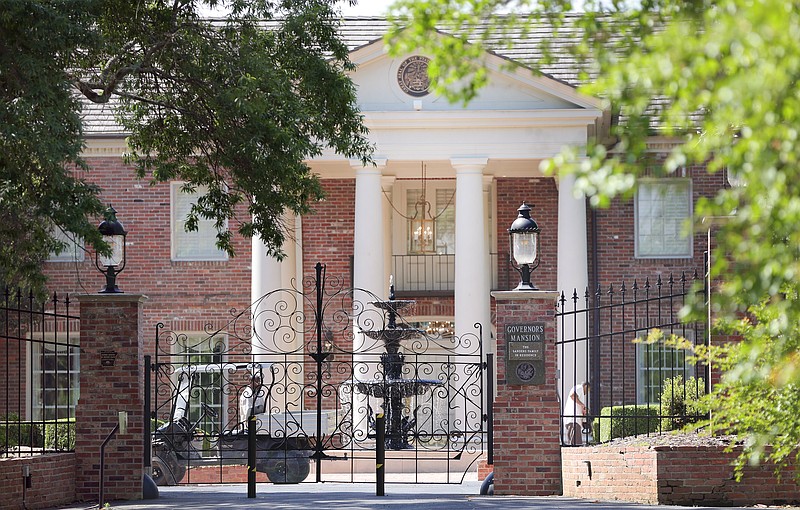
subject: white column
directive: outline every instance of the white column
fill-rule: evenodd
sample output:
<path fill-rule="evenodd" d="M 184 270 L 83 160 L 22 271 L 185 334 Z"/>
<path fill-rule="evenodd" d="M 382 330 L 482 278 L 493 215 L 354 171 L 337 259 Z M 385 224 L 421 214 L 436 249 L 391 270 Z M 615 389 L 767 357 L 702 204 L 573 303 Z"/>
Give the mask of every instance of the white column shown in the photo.
<path fill-rule="evenodd" d="M 268 332 L 264 329 L 263 318 L 269 311 L 269 299 L 262 299 L 267 294 L 281 288 L 282 281 L 281 262 L 268 254 L 266 246 L 259 237 L 255 236 L 252 239 L 251 301 L 252 305 L 253 321 L 252 351 L 254 355 L 269 351 L 271 345 Z"/>
<path fill-rule="evenodd" d="M 363 167 L 360 162 L 351 162 L 356 178 L 355 192 L 354 265 L 353 283 L 356 289 L 364 289 L 354 292 L 354 313 L 358 314 L 354 320 L 353 361 L 353 379 L 368 380 L 375 377 L 383 346 L 378 344 L 361 332 L 362 326 L 374 329 L 383 327 L 382 311 L 366 303 L 380 299 L 385 299 L 384 289 L 388 278 L 384 266 L 384 216 L 383 211 L 384 201 L 381 188 L 381 176 L 386 160 L 377 160 L 375 167 Z M 354 430 L 363 435 L 368 431 L 367 396 L 354 393 L 350 396 L 353 405 L 352 416 Z M 377 403 L 373 402 L 373 409 L 377 409 Z"/>
<path fill-rule="evenodd" d="M 484 341 L 488 339 L 490 323 L 490 282 L 488 249 L 485 232 L 484 187 L 483 170 L 487 163 L 486 158 L 460 158 L 451 160 L 451 164 L 456 171 L 455 280 L 455 329 L 458 336 L 475 332 L 474 323 L 481 323 L 484 334 Z"/>
<path fill-rule="evenodd" d="M 302 409 L 302 392 L 303 366 L 302 355 L 285 355 L 295 350 L 302 338 L 295 335 L 287 336 L 285 331 L 298 331 L 298 325 L 285 323 L 275 324 L 275 320 L 284 321 L 288 319 L 278 319 L 275 311 L 280 301 L 298 302 L 298 299 L 288 299 L 281 290 L 287 288 L 286 281 L 294 272 L 296 241 L 287 238 L 282 248 L 287 252 L 287 258 L 282 262 L 269 255 L 266 245 L 258 238 L 254 236 L 252 244 L 251 295 L 252 327 L 251 343 L 252 361 L 262 364 L 262 373 L 265 377 L 263 393 L 274 383 L 274 391 L 267 395 L 258 392 L 254 397 L 259 400 L 265 399 L 268 413 L 270 409 Z M 284 219 L 287 225 L 293 224 L 295 220 L 294 215 L 285 215 Z M 270 427 L 269 422 L 260 419 L 258 427 Z M 253 400 L 253 393 L 246 393 L 241 396 Z M 282 334 L 276 336 L 279 326 L 283 326 Z M 240 412 L 246 412 L 240 403 Z M 294 232 L 289 232 L 288 236 L 293 236 Z"/>
<path fill-rule="evenodd" d="M 393 189 L 396 178 L 395 176 L 382 176 L 382 189 L 383 217 L 384 249 L 384 266 L 387 275 L 393 273 L 393 248 L 392 250 L 393 242 L 393 212 L 389 202 L 393 199 Z M 388 279 L 384 278 L 385 282 L 382 296 L 388 296 L 389 288 Z"/>
<path fill-rule="evenodd" d="M 496 244 L 491 244 L 495 236 L 492 233 L 494 226 L 492 219 L 491 206 L 491 187 L 494 177 L 490 175 L 483 175 L 483 198 L 485 223 L 484 228 L 485 248 L 486 252 L 485 265 L 486 269 L 485 276 L 485 287 L 490 293 L 492 290 L 492 281 L 494 273 L 492 265 L 491 254 L 496 249 Z M 484 355 L 488 353 L 494 353 L 496 350 L 495 342 L 491 341 L 492 330 L 491 317 L 491 310 L 490 308 L 484 326 Z M 490 306 L 491 300 L 488 301 Z"/>
<path fill-rule="evenodd" d="M 572 295 L 576 290 L 580 300 L 577 307 L 582 308 L 588 281 L 587 227 L 586 200 L 583 196 L 576 197 L 574 193 L 575 176 L 560 177 L 558 189 L 558 236 L 557 281 L 558 290 L 565 292 L 567 310 L 572 310 Z M 588 370 L 589 344 L 588 339 L 568 344 L 563 344 L 559 351 L 559 367 L 561 367 L 561 379 L 559 383 L 559 393 L 566 396 L 574 385 L 588 380 L 589 376 Z M 585 320 L 572 321 L 568 318 L 564 322 L 558 321 L 558 336 L 563 339 L 578 338 L 585 339 L 587 334 Z"/>
<path fill-rule="evenodd" d="M 384 202 L 381 185 L 381 173 L 386 164 L 386 160 L 376 160 L 376 167 L 363 167 L 359 161 L 350 164 L 355 169 L 356 179 L 355 202 L 354 237 L 354 287 L 372 292 L 380 298 L 385 298 L 383 291 L 385 285 L 384 280 L 389 279 L 384 267 L 385 260 L 384 255 L 385 246 L 384 239 Z M 355 299 L 371 301 L 375 298 L 366 294 L 362 294 Z"/>
<path fill-rule="evenodd" d="M 456 172 L 455 278 L 455 330 L 458 340 L 457 349 L 464 355 L 479 354 L 475 324 L 481 323 L 483 348 L 490 344 L 490 287 L 488 246 L 485 225 L 486 221 L 483 170 L 487 163 L 487 159 L 469 158 L 465 159 L 451 159 L 451 164 Z M 455 369 L 460 388 L 451 388 L 455 393 L 450 400 L 449 418 L 456 427 L 463 425 L 467 431 L 480 429 L 480 404 L 468 394 L 462 394 L 463 389 L 473 384 L 479 384 L 482 374 L 468 370 L 462 365 Z M 479 363 L 483 360 L 474 355 L 473 363 Z"/>

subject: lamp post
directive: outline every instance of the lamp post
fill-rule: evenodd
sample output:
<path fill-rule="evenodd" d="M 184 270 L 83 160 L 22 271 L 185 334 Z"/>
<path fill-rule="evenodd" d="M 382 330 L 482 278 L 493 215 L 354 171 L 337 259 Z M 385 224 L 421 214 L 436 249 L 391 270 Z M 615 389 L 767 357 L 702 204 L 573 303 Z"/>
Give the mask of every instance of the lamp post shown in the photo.
<path fill-rule="evenodd" d="M 518 211 L 518 216 L 508 230 L 510 242 L 510 264 L 521 274 L 521 283 L 513 290 L 539 290 L 536 286 L 532 284 L 530 278 L 532 271 L 538 267 L 540 257 L 539 236 L 540 230 L 537 223 L 530 216 L 531 207 L 523 202 Z"/>
<path fill-rule="evenodd" d="M 113 207 L 109 207 L 105 213 L 105 219 L 99 224 L 98 229 L 103 237 L 103 240 L 111 246 L 112 252 L 111 256 L 103 256 L 96 252 L 95 263 L 98 270 L 106 276 L 106 286 L 98 292 L 101 293 L 123 293 L 116 285 L 116 276 L 125 269 L 126 261 L 126 252 L 125 241 L 127 233 L 122 224 L 116 219 L 116 211 Z"/>

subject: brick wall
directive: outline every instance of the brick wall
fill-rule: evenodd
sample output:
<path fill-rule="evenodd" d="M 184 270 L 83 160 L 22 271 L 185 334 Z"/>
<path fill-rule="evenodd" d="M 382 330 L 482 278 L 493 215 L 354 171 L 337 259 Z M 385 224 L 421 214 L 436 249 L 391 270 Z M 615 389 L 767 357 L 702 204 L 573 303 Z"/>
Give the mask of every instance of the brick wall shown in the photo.
<path fill-rule="evenodd" d="M 0 493 L 0 508 L 11 509 L 18 508 L 37 509 L 50 508 L 71 503 L 75 500 L 76 457 L 74 453 L 40 455 L 26 458 L 5 458 L 0 461 L 0 485 L 4 488 Z M 25 488 L 25 480 L 23 476 L 23 470 L 25 466 L 29 467 L 31 478 L 31 488 Z"/>
<path fill-rule="evenodd" d="M 3 391 L 0 391 L 0 416 L 15 415 L 21 419 L 26 419 L 26 404 L 25 400 L 26 390 L 26 375 L 29 371 L 26 353 L 27 342 L 16 338 L 0 338 L 0 354 L 4 359 L 3 365 L 5 369 L 2 375 L 2 381 Z"/>
<path fill-rule="evenodd" d="M 355 179 L 324 179 L 322 183 L 326 196 L 324 200 L 313 205 L 313 213 L 303 218 L 302 227 L 302 247 L 303 281 L 306 286 L 315 280 L 315 264 L 320 263 L 326 266 L 324 275 L 327 296 L 334 292 L 352 288 L 352 263 L 354 239 L 355 195 Z M 351 311 L 352 299 L 346 298 L 326 303 L 328 314 L 323 318 L 324 328 L 329 329 L 333 335 L 332 340 L 337 350 L 352 351 L 352 330 L 349 325 L 338 322 L 332 315 L 342 310 Z M 308 357 L 304 359 L 304 372 L 307 384 L 314 384 L 317 371 L 316 363 Z M 304 302 L 304 312 L 312 325 L 315 312 L 313 299 Z M 333 377 L 332 383 L 352 378 L 348 371 L 332 371 Z M 306 398 L 304 402 L 307 409 L 316 409 L 316 398 Z M 331 409 L 335 404 L 335 399 L 323 399 L 322 408 Z M 337 362 L 347 361 L 350 357 L 341 354 L 336 358 Z M 314 287 L 305 287 L 304 291 L 313 296 Z M 306 343 L 313 338 L 308 337 Z M 341 367 L 347 365 L 336 364 Z"/>
<path fill-rule="evenodd" d="M 147 352 L 152 352 L 155 335 L 155 324 L 164 322 L 168 330 L 186 330 L 203 331 L 206 324 L 222 325 L 230 318 L 229 309 L 240 309 L 250 302 L 251 241 L 235 234 L 233 240 L 236 256 L 224 261 L 171 261 L 170 185 L 165 183 L 151 186 L 147 180 L 136 179 L 133 167 L 126 165 L 117 157 L 100 157 L 87 159 L 91 169 L 81 175 L 103 189 L 101 199 L 117 209 L 117 217 L 129 233 L 127 237 L 127 265 L 116 281 L 124 292 L 142 294 L 149 298 L 144 311 L 145 345 Z M 97 292 L 104 284 L 105 280 L 94 266 L 94 253 L 86 253 L 85 260 L 77 263 L 59 262 L 46 263 L 45 270 L 49 278 L 48 289 L 57 293 L 84 294 Z"/>
<path fill-rule="evenodd" d="M 800 500 L 800 487 L 794 481 L 793 469 L 783 470 L 781 480 L 775 478 L 773 464 L 746 468 L 741 482 L 734 481 L 732 462 L 740 452 L 738 448 L 726 453 L 723 446 L 682 446 L 678 447 L 658 446 L 596 446 L 588 447 L 564 448 L 562 452 L 564 496 L 592 499 L 629 501 L 649 504 L 729 506 L 774 505 L 797 504 Z"/>
<path fill-rule="evenodd" d="M 556 495 L 561 493 L 560 409 L 556 389 L 556 363 L 554 307 L 556 292 L 504 292 L 492 293 L 497 303 L 497 376 L 496 398 L 493 405 L 494 419 L 494 486 L 496 495 Z M 545 379 L 542 385 L 510 385 L 506 376 L 506 324 L 523 324 L 540 321 L 545 323 L 543 348 Z"/>
<path fill-rule="evenodd" d="M 142 296 L 114 294 L 81 296 L 81 367 L 80 382 L 81 392 L 76 411 L 76 436 L 75 451 L 77 459 L 76 495 L 79 500 L 96 500 L 99 494 L 101 445 L 118 423 L 118 413 L 125 410 L 128 415 L 128 427 L 125 433 L 120 432 L 109 442 L 105 451 L 105 497 L 106 501 L 142 498 L 143 452 L 143 431 L 144 381 L 142 323 Z M 103 364 L 104 354 L 110 352 L 115 354 L 114 365 Z"/>
<path fill-rule="evenodd" d="M 496 183 L 496 217 L 497 221 L 496 246 L 491 250 L 506 255 L 498 261 L 502 274 L 506 267 L 509 248 L 508 229 L 517 216 L 517 210 L 524 200 L 533 208 L 531 215 L 541 229 L 540 238 L 541 252 L 540 265 L 532 274 L 531 279 L 538 288 L 545 289 L 556 289 L 557 277 L 558 223 L 558 192 L 553 178 L 522 179 L 518 178 L 497 178 Z M 514 270 L 510 275 L 506 289 L 513 289 L 519 282 L 519 276 Z"/>
<path fill-rule="evenodd" d="M 633 199 L 618 198 L 614 200 L 609 208 L 590 211 L 596 216 L 598 241 L 597 245 L 599 261 L 598 271 L 600 284 L 618 283 L 625 279 L 630 284 L 634 278 L 642 280 L 646 277 L 653 279 L 655 275 L 679 274 L 683 271 L 699 270 L 702 275 L 703 263 L 703 254 L 707 247 L 706 231 L 701 229 L 695 230 L 693 241 L 693 257 L 673 259 L 645 258 L 635 259 L 635 216 Z M 713 197 L 719 189 L 724 188 L 726 184 L 724 172 L 709 174 L 704 166 L 687 167 L 684 174 L 675 177 L 691 177 L 693 200 L 694 205 L 702 197 Z M 666 155 L 657 156 L 662 160 Z"/>
<path fill-rule="evenodd" d="M 693 240 L 693 257 L 672 259 L 635 257 L 635 208 L 633 198 L 617 198 L 607 209 L 593 209 L 589 211 L 589 236 L 590 291 L 593 295 L 599 284 L 602 303 L 629 301 L 646 297 L 645 281 L 649 280 L 649 297 L 680 292 L 682 274 L 686 276 L 686 290 L 691 287 L 695 271 L 702 280 L 704 267 L 704 253 L 707 249 L 707 233 L 702 227 L 695 230 Z M 601 342 L 601 364 L 604 374 L 614 373 L 613 379 L 605 376 L 598 393 L 602 406 L 636 403 L 636 347 L 631 343 L 644 317 L 649 315 L 653 324 L 673 322 L 674 326 L 666 332 L 690 336 L 695 332 L 682 329 L 677 313 L 683 303 L 675 301 L 671 308 L 666 302 L 660 311 L 651 308 L 630 306 L 625 309 L 617 309 L 614 313 L 602 312 L 601 317 L 603 331 L 628 331 L 625 335 L 614 335 Z M 698 200 L 715 196 L 718 191 L 726 186 L 725 171 L 710 175 L 704 165 L 698 165 L 679 170 L 674 177 L 690 177 L 692 181 L 692 199 L 695 207 Z M 597 277 L 595 282 L 591 239 L 592 215 L 596 221 Z M 667 156 L 663 153 L 655 156 L 656 165 Z M 696 341 L 703 341 L 703 331 L 697 330 Z M 669 277 L 675 280 L 674 290 L 669 288 Z M 579 289 L 580 301 L 578 306 L 583 306 L 583 292 Z M 626 291 L 624 298 L 621 290 L 623 281 Z M 659 288 L 657 284 L 660 276 L 663 285 Z M 639 289 L 634 291 L 634 282 Z"/>

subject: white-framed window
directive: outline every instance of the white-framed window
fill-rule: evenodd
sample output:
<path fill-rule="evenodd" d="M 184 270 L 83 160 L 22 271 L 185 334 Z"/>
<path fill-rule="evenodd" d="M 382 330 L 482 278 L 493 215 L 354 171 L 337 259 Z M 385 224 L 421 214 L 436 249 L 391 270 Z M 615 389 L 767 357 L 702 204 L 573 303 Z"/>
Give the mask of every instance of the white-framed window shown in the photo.
<path fill-rule="evenodd" d="M 178 395 L 178 403 L 188 397 L 188 406 L 186 417 L 192 424 L 204 417 L 198 427 L 205 432 L 222 431 L 222 419 L 227 414 L 223 412 L 225 401 L 222 388 L 226 385 L 224 368 L 227 337 L 220 335 L 211 337 L 201 332 L 182 332 L 177 334 L 174 352 L 179 355 L 180 363 L 175 368 L 175 389 L 189 393 Z M 201 403 L 207 404 L 217 412 L 217 420 L 204 414 Z M 185 379 L 190 376 L 191 380 Z"/>
<path fill-rule="evenodd" d="M 636 343 L 637 373 L 637 404 L 658 404 L 664 387 L 664 381 L 681 375 L 684 381 L 695 375 L 695 367 L 690 358 L 691 354 L 686 350 L 664 345 L 662 342 L 649 343 Z M 683 331 L 676 331 L 675 334 L 681 336 L 694 343 L 695 333 L 693 329 Z M 646 338 L 648 330 L 638 331 L 638 338 Z"/>
<path fill-rule="evenodd" d="M 54 238 L 66 244 L 66 248 L 59 253 L 51 252 L 47 260 L 49 262 L 82 262 L 85 257 L 85 252 L 82 240 L 78 240 L 64 232 L 61 228 L 54 228 L 52 233 Z"/>
<path fill-rule="evenodd" d="M 182 192 L 181 188 L 185 184 L 181 182 L 171 182 L 171 259 L 177 261 L 218 261 L 227 259 L 227 254 L 216 246 L 216 237 L 217 231 L 212 220 L 200 218 L 198 222 L 198 230 L 189 232 L 185 228 L 186 218 L 193 204 L 196 203 L 197 197 L 202 195 L 207 191 L 201 187 L 196 192 L 191 194 Z"/>
<path fill-rule="evenodd" d="M 421 200 L 423 189 L 422 182 L 418 180 L 398 181 L 393 188 L 392 201 L 394 206 L 392 245 L 393 260 L 392 271 L 398 291 L 447 291 L 454 289 L 455 261 L 455 180 L 426 180 L 425 185 L 425 199 Z"/>
<path fill-rule="evenodd" d="M 75 408 L 79 398 L 80 356 L 79 333 L 73 332 L 68 335 L 64 333 L 37 333 L 32 335 L 28 342 L 29 347 L 28 351 L 30 371 L 28 384 L 29 394 L 27 405 L 28 416 L 35 421 L 45 421 L 75 417 Z"/>
<path fill-rule="evenodd" d="M 423 188 L 407 188 L 406 193 L 406 211 L 408 230 L 406 236 L 407 254 L 431 254 L 446 255 L 455 253 L 455 190 L 450 182 L 433 184 L 427 183 L 423 199 Z"/>
<path fill-rule="evenodd" d="M 690 179 L 673 178 L 669 179 L 641 179 L 635 198 L 635 217 L 636 233 L 635 254 L 637 258 L 691 258 L 693 253 L 693 237 L 688 230 L 692 213 L 692 191 Z"/>

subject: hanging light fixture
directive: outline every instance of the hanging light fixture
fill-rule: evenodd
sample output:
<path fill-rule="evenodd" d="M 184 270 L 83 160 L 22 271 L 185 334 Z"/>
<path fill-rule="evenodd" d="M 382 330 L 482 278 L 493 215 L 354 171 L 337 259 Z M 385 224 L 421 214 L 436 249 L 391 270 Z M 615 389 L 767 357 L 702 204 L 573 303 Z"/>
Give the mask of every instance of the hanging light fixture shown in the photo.
<path fill-rule="evenodd" d="M 448 210 L 455 196 L 455 190 L 445 205 L 440 204 L 436 211 L 428 199 L 427 179 L 427 165 L 421 161 L 421 188 L 418 196 L 413 204 L 407 202 L 406 210 L 402 211 L 395 207 L 390 196 L 384 191 L 384 195 L 395 213 L 407 221 L 408 231 L 408 251 L 409 255 L 433 254 L 437 253 L 437 241 L 439 241 L 437 231 L 437 219 Z M 409 201 L 413 196 L 409 188 Z"/>
<path fill-rule="evenodd" d="M 408 217 L 410 230 L 410 238 L 412 242 L 412 247 L 411 251 L 415 253 L 429 253 L 435 251 L 435 218 L 431 211 L 431 205 L 426 196 L 427 190 L 427 168 L 424 162 L 421 165 L 421 173 L 422 187 L 421 192 L 414 206 L 414 214 Z"/>

